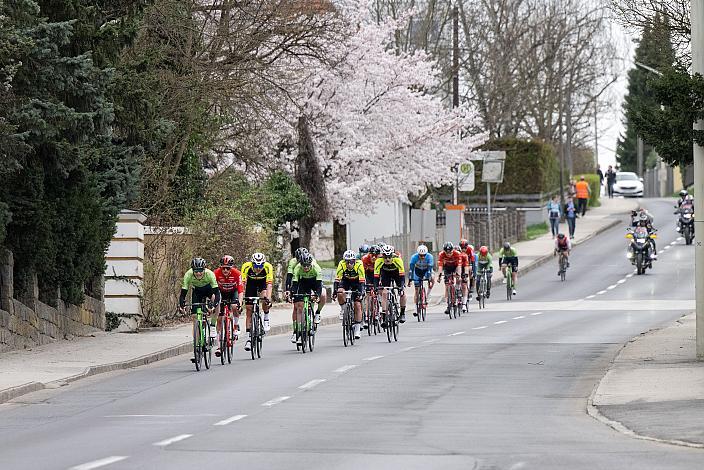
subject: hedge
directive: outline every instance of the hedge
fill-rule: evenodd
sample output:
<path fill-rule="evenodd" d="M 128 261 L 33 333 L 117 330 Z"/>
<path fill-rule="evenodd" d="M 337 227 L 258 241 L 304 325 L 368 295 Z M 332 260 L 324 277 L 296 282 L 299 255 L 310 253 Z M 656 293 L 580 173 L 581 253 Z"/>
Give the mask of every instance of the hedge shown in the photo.
<path fill-rule="evenodd" d="M 577 175 L 573 178 L 578 182 L 583 175 L 588 183 L 591 191 L 588 207 L 598 207 L 600 204 L 599 200 L 600 198 L 600 180 L 598 175 L 594 174 L 584 174 L 582 175 Z"/>
<path fill-rule="evenodd" d="M 559 166 L 553 146 L 540 140 L 524 140 L 512 138 L 487 142 L 480 149 L 489 151 L 498 150 L 503 150 L 507 152 L 503 183 L 492 186 L 492 194 L 504 195 L 513 194 L 528 194 L 551 193 L 559 188 Z M 470 195 L 480 195 L 486 193 L 485 185 L 481 184 L 482 164 L 478 163 L 475 168 L 476 178 L 476 188 Z"/>

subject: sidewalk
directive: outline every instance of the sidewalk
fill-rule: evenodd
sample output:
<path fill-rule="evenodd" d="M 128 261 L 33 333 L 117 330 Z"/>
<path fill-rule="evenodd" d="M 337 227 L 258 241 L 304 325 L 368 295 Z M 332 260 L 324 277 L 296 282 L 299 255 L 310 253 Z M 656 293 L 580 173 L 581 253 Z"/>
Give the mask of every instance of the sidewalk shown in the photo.
<path fill-rule="evenodd" d="M 191 353 L 191 325 L 184 325 L 176 327 L 155 329 L 144 329 L 137 333 L 108 333 L 97 331 L 90 336 L 68 341 L 62 341 L 27 350 L 9 352 L 0 354 L 0 404 L 22 395 L 46 388 L 56 388 L 85 377 L 111 371 L 135 367 L 178 355 Z M 637 205 L 637 200 L 606 199 L 603 206 L 589 211 L 585 217 L 578 219 L 575 242 L 578 244 L 623 221 L 626 213 Z M 514 244 L 520 256 L 520 272 L 524 273 L 552 259 L 554 241 L 549 233 L 534 240 Z M 269 334 L 286 334 L 291 332 L 291 308 L 288 304 L 272 307 L 270 319 L 272 328 Z M 329 303 L 322 311 L 322 325 L 338 323 L 338 307 Z M 443 301 L 444 287 L 436 283 L 431 295 L 431 303 L 437 304 Z M 501 282 L 502 275 L 494 275 L 494 282 Z M 495 273 L 501 272 L 496 264 Z M 235 347 L 243 348 L 243 342 Z"/>
<path fill-rule="evenodd" d="M 668 327 L 640 335 L 626 345 L 615 359 L 612 366 L 593 392 L 588 405 L 589 414 L 619 431 L 635 437 L 704 449 L 704 363 L 697 362 L 695 348 L 695 314 L 689 314 Z"/>

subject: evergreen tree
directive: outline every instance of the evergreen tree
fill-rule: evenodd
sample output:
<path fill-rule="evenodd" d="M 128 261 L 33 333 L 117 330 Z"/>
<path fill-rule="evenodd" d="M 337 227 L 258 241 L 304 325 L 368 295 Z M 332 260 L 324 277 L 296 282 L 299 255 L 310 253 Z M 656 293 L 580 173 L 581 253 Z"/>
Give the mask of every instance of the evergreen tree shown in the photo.
<path fill-rule="evenodd" d="M 635 171 L 637 167 L 637 141 L 638 133 L 635 127 L 635 123 L 641 116 L 659 110 L 660 105 L 648 83 L 658 78 L 656 74 L 636 66 L 628 72 L 628 89 L 623 106 L 625 133 L 621 134 L 617 143 L 616 159 L 622 171 Z M 635 61 L 656 69 L 662 71 L 671 69 L 675 61 L 675 52 L 671 41 L 670 28 L 667 18 L 657 14 L 650 25 L 644 29 L 635 54 Z M 653 147 L 644 141 L 644 155 L 648 155 Z"/>

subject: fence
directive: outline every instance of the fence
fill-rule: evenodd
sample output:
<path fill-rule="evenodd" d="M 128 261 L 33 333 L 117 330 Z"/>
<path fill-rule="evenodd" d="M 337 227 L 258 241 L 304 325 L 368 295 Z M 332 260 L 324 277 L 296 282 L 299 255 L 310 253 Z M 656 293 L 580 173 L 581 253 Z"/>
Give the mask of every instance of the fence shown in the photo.
<path fill-rule="evenodd" d="M 660 161 L 658 165 L 655 168 L 646 170 L 644 177 L 644 197 L 664 197 L 672 195 L 674 191 L 674 181 L 673 168 Z"/>

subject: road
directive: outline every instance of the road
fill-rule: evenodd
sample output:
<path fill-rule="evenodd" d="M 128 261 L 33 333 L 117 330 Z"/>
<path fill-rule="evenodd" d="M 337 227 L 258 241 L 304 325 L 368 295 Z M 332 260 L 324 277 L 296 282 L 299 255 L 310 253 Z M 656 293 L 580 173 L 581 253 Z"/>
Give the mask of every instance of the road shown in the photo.
<path fill-rule="evenodd" d="M 637 277 L 624 255 L 624 227 L 616 227 L 573 251 L 572 265 L 563 284 L 556 275 L 556 261 L 536 269 L 520 279 L 518 297 L 508 303 L 501 288 L 495 289 L 486 309 L 452 321 L 441 315 L 442 306 L 433 308 L 426 323 L 409 322 L 402 326 L 398 343 L 388 344 L 385 337 L 366 338 L 349 348 L 343 348 L 339 326 L 321 328 L 313 354 L 298 354 L 285 336 L 266 338 L 262 360 L 250 361 L 239 348 L 235 363 L 196 374 L 185 356 L 133 370 L 89 379 L 62 389 L 37 392 L 0 407 L 0 469 L 64 469 L 68 468 L 151 469 L 211 468 L 235 465 L 253 469 L 354 469 L 364 468 L 405 469 L 528 469 L 701 468 L 704 457 L 701 451 L 628 438 L 586 415 L 586 400 L 623 343 L 643 331 L 669 323 L 688 311 L 694 296 L 693 249 L 677 239 L 669 202 L 647 201 L 661 228 L 657 247 L 663 251 L 653 271 Z"/>

